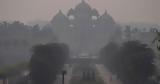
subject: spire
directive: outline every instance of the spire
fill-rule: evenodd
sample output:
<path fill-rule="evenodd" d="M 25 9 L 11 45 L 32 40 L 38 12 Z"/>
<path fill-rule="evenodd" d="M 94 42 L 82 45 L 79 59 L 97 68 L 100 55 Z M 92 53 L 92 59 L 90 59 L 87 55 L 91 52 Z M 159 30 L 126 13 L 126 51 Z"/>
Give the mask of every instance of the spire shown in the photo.
<path fill-rule="evenodd" d="M 59 12 L 54 16 L 57 17 L 65 17 L 65 15 L 60 9 Z"/>
<path fill-rule="evenodd" d="M 107 10 L 105 10 L 104 15 L 108 15 Z"/>
<path fill-rule="evenodd" d="M 104 14 L 100 16 L 100 19 L 105 20 L 108 22 L 108 21 L 112 23 L 115 23 L 114 19 L 108 14 L 107 10 L 105 10 Z"/>
<path fill-rule="evenodd" d="M 58 14 L 63 14 L 61 10 L 59 10 Z"/>
<path fill-rule="evenodd" d="M 56 17 L 65 17 L 64 13 L 60 10 L 59 11 L 55 16 Z"/>
<path fill-rule="evenodd" d="M 104 14 L 100 17 L 104 19 L 105 18 L 106 20 L 109 16 L 107 10 L 105 10 Z"/>

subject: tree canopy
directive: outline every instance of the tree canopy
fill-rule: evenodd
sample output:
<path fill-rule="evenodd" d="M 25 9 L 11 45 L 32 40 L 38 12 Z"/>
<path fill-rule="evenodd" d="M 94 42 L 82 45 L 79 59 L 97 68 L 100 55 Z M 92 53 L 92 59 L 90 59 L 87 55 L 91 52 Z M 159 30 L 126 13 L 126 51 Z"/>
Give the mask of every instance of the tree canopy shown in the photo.
<path fill-rule="evenodd" d="M 111 46 L 115 48 L 108 47 L 112 45 L 110 44 L 109 43 L 106 49 L 105 47 L 103 51 L 107 53 L 103 54 L 106 56 L 105 61 L 111 60 L 108 62 L 106 62 L 107 68 L 109 68 L 110 71 L 118 76 L 119 79 L 125 84 L 144 84 L 148 83 L 150 77 L 153 75 L 154 71 L 154 67 L 153 60 L 155 55 L 154 54 L 153 50 L 146 45 L 141 43 L 137 41 L 127 41 L 129 42 L 124 42 L 121 47 L 120 46 L 117 53 L 115 50 L 116 46 Z M 117 54 L 111 55 L 110 56 L 110 51 L 112 51 L 116 53 Z M 110 57 L 109 59 L 107 58 Z M 113 64 L 111 65 L 109 64 Z"/>
<path fill-rule="evenodd" d="M 38 45 L 34 47 L 33 48 L 33 54 L 31 58 L 30 65 L 30 73 L 32 80 L 34 84 L 52 84 L 53 82 L 56 78 L 57 73 L 60 71 L 63 66 L 63 65 L 69 54 L 68 48 L 65 44 L 53 43 L 54 44 Z"/>

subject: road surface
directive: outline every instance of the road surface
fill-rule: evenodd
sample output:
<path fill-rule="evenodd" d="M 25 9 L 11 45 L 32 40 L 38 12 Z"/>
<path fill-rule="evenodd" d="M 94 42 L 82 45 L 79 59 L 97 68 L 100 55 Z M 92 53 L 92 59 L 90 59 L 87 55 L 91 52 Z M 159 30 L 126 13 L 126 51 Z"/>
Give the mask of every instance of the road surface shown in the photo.
<path fill-rule="evenodd" d="M 68 65 L 67 63 L 64 68 L 67 72 L 67 74 L 65 74 L 64 83 L 65 84 L 70 84 L 70 81 L 72 77 L 72 73 L 73 67 Z M 62 75 L 60 74 L 56 76 L 58 77 L 57 78 L 53 84 L 62 84 Z"/>
<path fill-rule="evenodd" d="M 99 74 L 99 75 L 102 79 L 103 81 L 104 79 L 104 83 L 107 84 L 122 84 L 121 81 L 116 78 L 116 76 L 112 75 L 110 71 L 105 68 L 102 64 L 96 64 L 95 66 Z"/>

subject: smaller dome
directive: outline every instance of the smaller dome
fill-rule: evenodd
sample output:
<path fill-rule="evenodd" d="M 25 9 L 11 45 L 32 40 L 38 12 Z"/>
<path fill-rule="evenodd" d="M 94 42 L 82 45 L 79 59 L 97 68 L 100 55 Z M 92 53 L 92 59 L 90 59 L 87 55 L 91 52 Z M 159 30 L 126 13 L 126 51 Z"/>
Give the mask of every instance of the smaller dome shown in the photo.
<path fill-rule="evenodd" d="M 99 16 L 99 14 L 97 10 L 95 8 L 94 10 L 93 8 L 92 13 L 94 16 Z"/>
<path fill-rule="evenodd" d="M 71 8 L 68 12 L 67 16 L 74 15 L 74 10 Z"/>
<path fill-rule="evenodd" d="M 110 24 L 115 24 L 115 22 L 113 18 L 106 12 L 108 11 L 105 11 L 104 14 L 99 17 L 98 20 L 100 24 L 107 24 L 105 25 Z"/>
<path fill-rule="evenodd" d="M 55 21 L 68 21 L 68 18 L 64 15 L 66 14 L 63 14 L 61 10 L 53 17 L 53 20 L 52 18 L 51 23 L 55 23 Z"/>
<path fill-rule="evenodd" d="M 114 22 L 115 23 L 113 19 L 107 12 L 106 10 L 105 13 L 99 18 L 101 19 Z"/>
<path fill-rule="evenodd" d="M 108 14 L 106 10 L 102 16 L 103 18 L 107 19 L 109 15 Z"/>

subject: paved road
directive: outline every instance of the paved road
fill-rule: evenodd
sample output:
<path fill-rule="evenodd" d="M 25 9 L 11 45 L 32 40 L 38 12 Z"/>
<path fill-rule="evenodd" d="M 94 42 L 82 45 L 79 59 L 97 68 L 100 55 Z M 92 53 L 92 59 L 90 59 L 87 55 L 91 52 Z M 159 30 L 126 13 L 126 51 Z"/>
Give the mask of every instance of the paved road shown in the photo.
<path fill-rule="evenodd" d="M 110 71 L 105 68 L 102 64 L 96 64 L 95 66 L 97 70 L 100 77 L 101 77 L 105 84 L 122 84 L 120 80 L 119 80 L 114 76 L 110 73 Z M 72 73 L 73 69 L 73 66 L 70 66 L 66 65 L 65 69 L 67 70 L 67 74 L 65 76 L 65 82 L 63 83 L 67 84 L 71 84 L 71 80 L 73 75 Z M 57 79 L 54 84 L 62 84 L 62 77 L 63 76 L 59 75 L 58 74 Z"/>
<path fill-rule="evenodd" d="M 72 76 L 73 66 L 67 65 L 66 70 L 67 70 L 67 74 L 65 76 L 65 84 L 70 84 L 70 82 L 72 78 Z"/>
<path fill-rule="evenodd" d="M 105 68 L 102 64 L 97 64 L 95 65 L 100 77 L 103 79 L 105 84 L 122 84 L 120 80 L 119 80 L 114 76 L 110 73 L 110 71 Z"/>

